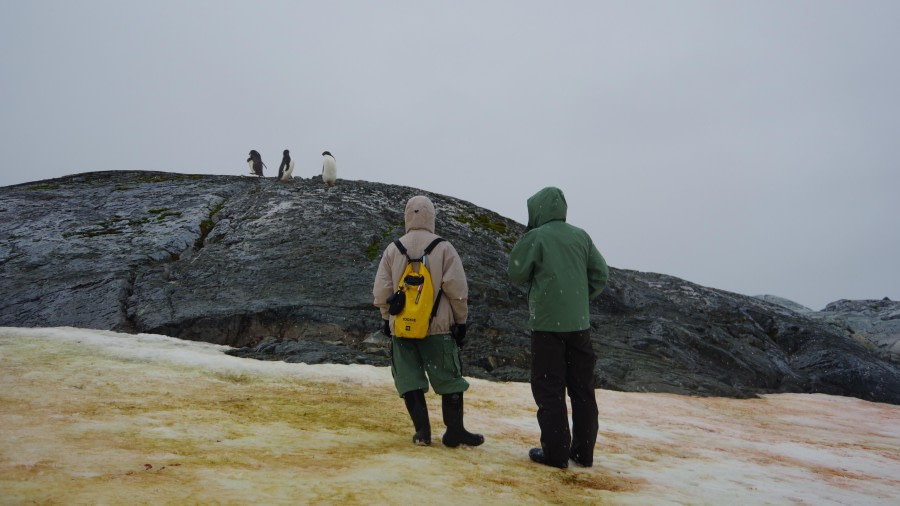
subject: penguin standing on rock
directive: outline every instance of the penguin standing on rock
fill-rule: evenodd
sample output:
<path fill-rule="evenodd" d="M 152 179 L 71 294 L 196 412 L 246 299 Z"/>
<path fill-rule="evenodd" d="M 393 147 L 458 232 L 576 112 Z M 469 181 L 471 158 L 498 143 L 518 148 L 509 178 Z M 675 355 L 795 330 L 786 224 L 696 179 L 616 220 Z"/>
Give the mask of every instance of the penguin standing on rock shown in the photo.
<path fill-rule="evenodd" d="M 323 182 L 329 187 L 334 185 L 337 178 L 335 157 L 328 151 L 324 151 L 322 154 L 324 158 L 322 173 Z"/>
<path fill-rule="evenodd" d="M 291 180 L 292 176 L 292 172 L 294 168 L 294 161 L 290 158 L 289 150 L 285 149 L 283 152 L 283 158 L 280 166 L 279 167 L 278 179 L 282 181 L 287 181 Z"/>
<path fill-rule="evenodd" d="M 265 165 L 262 160 L 259 152 L 255 150 L 251 150 L 249 153 L 249 158 L 246 160 L 250 168 L 251 174 L 259 177 L 263 177 L 263 169 Z"/>

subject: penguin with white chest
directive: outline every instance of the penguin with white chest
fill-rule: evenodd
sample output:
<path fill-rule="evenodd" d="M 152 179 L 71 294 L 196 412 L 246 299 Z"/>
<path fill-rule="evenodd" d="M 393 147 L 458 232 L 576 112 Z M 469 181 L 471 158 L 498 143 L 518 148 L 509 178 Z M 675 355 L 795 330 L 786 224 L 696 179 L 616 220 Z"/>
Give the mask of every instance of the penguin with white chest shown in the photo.
<path fill-rule="evenodd" d="M 255 150 L 251 150 L 249 153 L 249 157 L 247 161 L 251 174 L 259 177 L 263 177 L 263 168 L 265 165 L 262 160 L 259 152 Z"/>
<path fill-rule="evenodd" d="M 289 150 L 285 149 L 283 152 L 283 158 L 280 166 L 279 167 L 278 179 L 281 181 L 290 181 L 292 177 L 292 173 L 294 168 L 294 161 L 290 158 Z"/>
<path fill-rule="evenodd" d="M 322 179 L 326 186 L 333 186 L 335 183 L 337 178 L 335 157 L 328 151 L 324 151 L 322 154 L 324 158 L 322 173 Z"/>

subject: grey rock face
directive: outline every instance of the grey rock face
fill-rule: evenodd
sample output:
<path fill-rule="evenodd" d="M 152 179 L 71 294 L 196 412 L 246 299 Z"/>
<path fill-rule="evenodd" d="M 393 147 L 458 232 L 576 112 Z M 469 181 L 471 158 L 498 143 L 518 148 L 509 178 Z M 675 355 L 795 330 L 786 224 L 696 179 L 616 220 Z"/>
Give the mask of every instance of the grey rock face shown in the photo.
<path fill-rule="evenodd" d="M 782 306 L 801 314 L 813 313 L 813 310 L 805 306 L 785 298 L 772 295 L 766 294 L 764 295 L 757 295 L 753 297 L 775 304 Z"/>
<path fill-rule="evenodd" d="M 806 310 L 803 314 L 812 319 L 829 323 L 852 334 L 853 338 L 883 358 L 895 364 L 900 364 L 900 302 L 886 298 L 879 300 L 841 300 L 830 303 L 821 311 Z M 799 312 L 794 306 L 804 307 L 786 299 L 770 296 L 757 296 Z"/>
<path fill-rule="evenodd" d="M 270 179 L 124 171 L 85 174 L 0 189 L 0 269 L 2 273 L 0 326 L 69 326 L 155 333 L 234 346 L 233 355 L 287 361 L 388 364 L 388 341 L 379 335 L 380 317 L 371 300 L 372 283 L 382 249 L 403 233 L 403 207 L 410 196 L 428 194 L 437 208 L 437 232 L 452 242 L 461 255 L 470 283 L 470 331 L 462 359 L 466 375 L 499 380 L 528 381 L 530 362 L 530 337 L 526 328 L 526 287 L 511 284 L 504 275 L 509 251 L 524 229 L 520 224 L 461 200 L 405 187 L 349 180 L 327 189 L 320 181 L 296 179 L 286 183 Z M 597 386 L 611 389 L 745 397 L 768 392 L 822 392 L 900 404 L 900 371 L 858 342 L 845 328 L 813 319 L 769 302 L 696 285 L 671 276 L 612 269 L 610 286 L 592 306 Z"/>
<path fill-rule="evenodd" d="M 864 344 L 872 347 L 879 355 L 896 364 L 900 364 L 900 302 L 885 298 L 880 300 L 841 300 L 828 304 L 824 310 L 815 314 L 817 318 L 839 325 L 843 324 L 853 333 L 854 337 Z"/>

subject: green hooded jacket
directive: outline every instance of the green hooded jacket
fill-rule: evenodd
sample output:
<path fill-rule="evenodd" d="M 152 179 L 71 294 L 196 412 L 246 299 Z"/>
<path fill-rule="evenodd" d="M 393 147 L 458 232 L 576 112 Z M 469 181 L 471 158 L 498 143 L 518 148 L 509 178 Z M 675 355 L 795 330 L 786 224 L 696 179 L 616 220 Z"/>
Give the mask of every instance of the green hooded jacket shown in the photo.
<path fill-rule="evenodd" d="M 566 223 L 567 204 L 562 191 L 554 187 L 546 187 L 527 200 L 529 218 L 527 231 L 516 244 L 510 254 L 507 272 L 512 282 L 529 283 L 529 326 L 532 331 L 565 332 L 581 331 L 590 328 L 589 302 L 600 294 L 606 286 L 608 279 L 608 266 L 588 235 L 584 230 Z"/>

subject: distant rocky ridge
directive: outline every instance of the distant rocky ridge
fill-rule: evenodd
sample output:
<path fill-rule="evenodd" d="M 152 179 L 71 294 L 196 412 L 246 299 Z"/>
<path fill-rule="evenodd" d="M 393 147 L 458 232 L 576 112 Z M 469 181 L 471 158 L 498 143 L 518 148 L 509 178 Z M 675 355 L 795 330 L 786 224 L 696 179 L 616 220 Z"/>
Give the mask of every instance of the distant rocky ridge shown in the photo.
<path fill-rule="evenodd" d="M 786 307 L 809 318 L 833 324 L 850 333 L 854 338 L 886 360 L 900 364 L 900 302 L 885 298 L 878 300 L 841 300 L 828 304 L 823 311 L 815 311 L 790 300 L 770 295 L 759 295 L 758 298 Z"/>
<path fill-rule="evenodd" d="M 426 194 L 436 203 L 438 233 L 450 240 L 461 254 L 470 284 L 470 337 L 462 355 L 465 375 L 498 380 L 527 381 L 530 359 L 525 287 L 508 282 L 504 272 L 509 250 L 523 231 L 522 225 L 464 201 L 411 188 L 363 181 L 342 181 L 328 189 L 317 178 L 284 182 L 247 177 L 186 175 L 155 172 L 115 171 L 90 173 L 0 188 L 0 326 L 68 326 L 161 334 L 234 346 L 233 355 L 287 361 L 388 364 L 386 341 L 379 333 L 380 316 L 371 301 L 371 287 L 380 254 L 389 242 L 403 233 L 403 207 L 409 196 Z M 756 298 L 704 287 L 668 275 L 611 269 L 610 286 L 591 307 L 597 355 L 596 386 L 610 389 L 744 397 L 770 392 L 819 392 L 900 404 L 900 369 L 853 337 L 859 332 Z"/>

